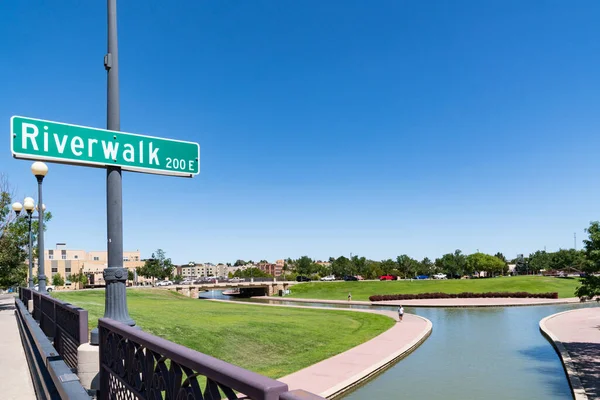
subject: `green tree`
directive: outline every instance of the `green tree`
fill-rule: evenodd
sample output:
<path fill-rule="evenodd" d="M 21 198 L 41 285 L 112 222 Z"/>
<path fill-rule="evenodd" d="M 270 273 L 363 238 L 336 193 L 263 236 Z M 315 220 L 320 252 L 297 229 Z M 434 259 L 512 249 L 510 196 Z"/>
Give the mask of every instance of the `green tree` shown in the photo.
<path fill-rule="evenodd" d="M 312 274 L 314 271 L 314 261 L 310 258 L 307 256 L 303 256 L 294 262 L 295 266 L 296 273 L 299 275 L 303 275 L 307 276 Z"/>
<path fill-rule="evenodd" d="M 52 285 L 57 286 L 63 286 L 65 282 L 63 278 L 60 274 L 61 273 L 55 273 L 52 277 Z"/>
<path fill-rule="evenodd" d="M 427 257 L 425 257 L 419 264 L 419 269 L 418 273 L 421 274 L 430 276 L 434 274 L 435 274 L 435 264 Z"/>
<path fill-rule="evenodd" d="M 368 262 L 366 258 L 364 257 L 360 257 L 356 255 L 354 255 L 350 260 L 352 264 L 352 269 L 351 274 L 354 275 L 366 276 L 368 272 Z"/>
<path fill-rule="evenodd" d="M 458 249 L 453 253 L 444 254 L 441 258 L 436 259 L 435 265 L 444 273 L 450 278 L 457 277 L 463 275 L 465 271 L 466 265 L 466 256 Z"/>
<path fill-rule="evenodd" d="M 398 256 L 396 260 L 398 272 L 399 270 L 403 279 L 415 277 L 417 266 L 417 261 L 408 256 L 409 255 L 403 254 L 405 255 Z"/>
<path fill-rule="evenodd" d="M 397 263 L 395 262 L 391 259 L 386 259 L 388 260 L 382 260 L 380 263 L 381 275 L 388 274 L 393 274 L 397 275 L 398 274 L 397 267 Z"/>
<path fill-rule="evenodd" d="M 369 279 L 378 279 L 382 274 L 383 276 L 384 272 L 381 266 L 381 263 L 376 261 L 369 260 L 367 263 L 367 272 L 366 276 L 363 276 L 364 278 Z"/>
<path fill-rule="evenodd" d="M 253 268 L 241 269 L 237 269 L 233 275 L 233 277 L 240 278 L 259 278 L 264 277 L 268 278 L 273 276 L 270 275 L 258 268 L 252 267 Z"/>
<path fill-rule="evenodd" d="M 69 276 L 69 280 L 73 283 L 80 283 L 83 285 L 87 285 L 88 283 L 88 276 L 82 273 L 74 273 L 76 274 L 72 274 Z"/>
<path fill-rule="evenodd" d="M 155 278 L 163 280 L 171 277 L 174 269 L 171 259 L 166 257 L 165 253 L 162 249 L 158 249 L 155 253 L 153 253 L 151 258 L 145 261 L 144 265 L 138 269 L 138 273 L 143 276 L 150 279 L 155 279 Z"/>
<path fill-rule="evenodd" d="M 236 267 L 246 265 L 246 262 L 243 260 L 239 259 L 234 263 L 234 267 L 235 265 Z"/>
<path fill-rule="evenodd" d="M 475 253 L 466 257 L 467 271 L 476 272 L 484 271 L 489 278 L 498 274 L 502 274 L 504 267 L 505 263 L 500 258 L 483 253 Z"/>
<path fill-rule="evenodd" d="M 27 247 L 29 243 L 28 224 L 27 219 L 23 217 L 27 214 L 23 211 L 20 218 L 11 209 L 14 198 L 13 190 L 6 175 L 0 173 L 0 287 L 4 288 L 25 283 L 28 268 L 26 262 L 28 255 Z M 33 254 L 34 258 L 37 257 L 37 243 L 38 221 L 35 219 L 32 223 L 32 232 Z M 46 223 L 50 221 L 52 217 L 51 213 L 47 211 L 44 214 L 44 229 L 46 229 Z"/>
<path fill-rule="evenodd" d="M 353 275 L 353 264 L 349 259 L 344 256 L 341 256 L 335 259 L 331 265 L 331 270 L 333 274 L 337 277 L 341 277 L 349 275 Z"/>
<path fill-rule="evenodd" d="M 133 282 L 135 277 L 134 272 L 130 269 L 128 269 L 128 280 L 132 282 Z"/>
<path fill-rule="evenodd" d="M 532 272 L 536 274 L 543 270 L 551 269 L 551 258 L 550 254 L 545 251 L 539 251 L 539 250 L 534 253 L 530 254 L 528 258 L 529 260 L 529 268 Z"/>
<path fill-rule="evenodd" d="M 584 240 L 584 248 L 586 256 L 586 262 L 583 267 L 585 274 L 581 282 L 581 286 L 576 289 L 575 295 L 581 298 L 600 296 L 600 276 L 593 275 L 600 271 L 600 223 L 597 221 L 592 221 L 586 231 L 588 238 Z"/>

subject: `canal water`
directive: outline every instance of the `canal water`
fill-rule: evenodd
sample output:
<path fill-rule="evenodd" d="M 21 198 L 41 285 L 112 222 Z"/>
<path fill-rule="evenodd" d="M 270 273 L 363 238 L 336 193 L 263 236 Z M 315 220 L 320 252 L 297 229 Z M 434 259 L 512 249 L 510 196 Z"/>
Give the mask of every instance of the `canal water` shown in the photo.
<path fill-rule="evenodd" d="M 418 349 L 373 379 L 342 397 L 347 400 L 404 399 L 457 399 L 573 399 L 570 388 L 560 360 L 552 346 L 539 332 L 539 321 L 546 316 L 570 309 L 595 306 L 595 304 L 573 304 L 568 305 L 478 308 L 406 308 L 406 312 L 423 316 L 433 323 L 432 334 Z M 218 292 L 204 293 L 201 297 L 260 302 L 271 302 L 266 300 L 233 299 Z M 279 304 L 332 307 L 334 305 L 319 303 L 273 302 Z M 338 308 L 365 308 L 386 309 L 381 307 L 339 305 Z"/>

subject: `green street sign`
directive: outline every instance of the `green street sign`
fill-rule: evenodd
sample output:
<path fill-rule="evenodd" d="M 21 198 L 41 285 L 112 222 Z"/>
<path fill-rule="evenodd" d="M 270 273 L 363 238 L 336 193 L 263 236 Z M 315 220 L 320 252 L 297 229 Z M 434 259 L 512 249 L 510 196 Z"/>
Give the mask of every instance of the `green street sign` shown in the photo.
<path fill-rule="evenodd" d="M 129 171 L 190 177 L 199 173 L 200 149 L 197 143 L 160 138 L 117 131 L 113 131 L 30 118 L 17 116 L 12 116 L 11 121 L 11 149 L 14 159 L 44 160 L 52 162 L 98 167 L 117 166 Z"/>

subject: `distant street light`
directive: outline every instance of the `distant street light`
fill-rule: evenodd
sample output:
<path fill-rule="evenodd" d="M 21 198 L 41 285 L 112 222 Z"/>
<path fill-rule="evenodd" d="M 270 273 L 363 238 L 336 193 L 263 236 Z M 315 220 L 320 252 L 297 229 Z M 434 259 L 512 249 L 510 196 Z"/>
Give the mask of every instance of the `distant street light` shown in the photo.
<path fill-rule="evenodd" d="M 23 202 L 23 204 L 16 202 L 12 204 L 12 208 L 18 218 L 22 210 L 25 209 L 26 213 L 23 217 L 27 220 L 28 224 L 28 246 L 29 270 L 28 288 L 32 289 L 34 286 L 33 274 L 32 272 L 33 266 L 32 243 L 32 234 L 31 230 L 33 214 L 33 210 L 38 208 L 35 204 L 34 199 L 30 197 L 26 197 Z M 45 210 L 45 206 L 43 204 L 41 209 Z"/>
<path fill-rule="evenodd" d="M 38 183 L 38 204 L 42 204 L 41 210 L 38 209 L 38 266 L 38 272 L 39 292 L 43 294 L 48 294 L 46 288 L 46 278 L 44 268 L 44 225 L 43 220 L 45 212 L 42 199 L 42 183 L 44 178 L 47 174 L 48 168 L 46 164 L 42 162 L 34 162 L 31 167 L 31 171 L 36 178 Z"/>

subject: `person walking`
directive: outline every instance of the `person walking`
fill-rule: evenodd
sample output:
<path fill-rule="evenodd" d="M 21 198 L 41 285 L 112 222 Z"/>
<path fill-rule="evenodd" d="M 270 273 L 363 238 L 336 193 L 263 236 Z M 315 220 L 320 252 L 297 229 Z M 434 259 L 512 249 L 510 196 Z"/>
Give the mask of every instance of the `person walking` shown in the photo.
<path fill-rule="evenodd" d="M 404 309 L 402 305 L 401 304 L 398 308 L 398 312 L 399 322 L 402 322 L 403 319 Z"/>
<path fill-rule="evenodd" d="M 348 301 L 351 301 L 352 298 L 351 293 L 352 292 L 349 292 L 348 297 Z"/>

